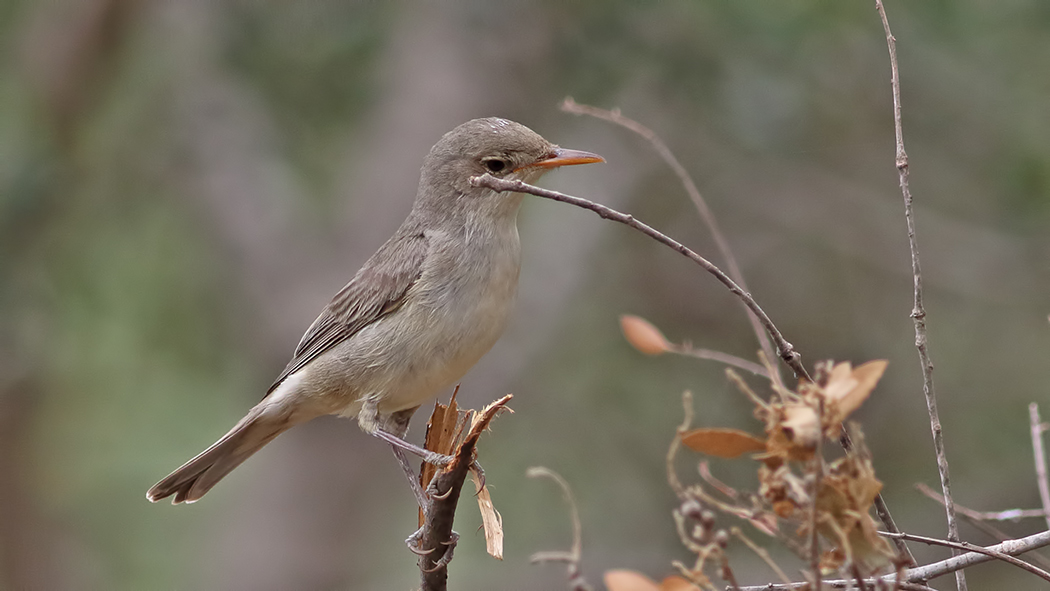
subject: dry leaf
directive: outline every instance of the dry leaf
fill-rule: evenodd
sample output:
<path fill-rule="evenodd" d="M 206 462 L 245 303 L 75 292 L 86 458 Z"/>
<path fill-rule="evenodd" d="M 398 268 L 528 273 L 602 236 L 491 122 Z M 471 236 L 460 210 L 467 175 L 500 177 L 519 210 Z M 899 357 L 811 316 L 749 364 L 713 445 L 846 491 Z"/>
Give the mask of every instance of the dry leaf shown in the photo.
<path fill-rule="evenodd" d="M 739 456 L 744 453 L 766 451 L 765 441 L 739 430 L 726 428 L 701 428 L 682 434 L 681 439 L 684 444 L 695 451 L 719 457 L 731 459 Z"/>
<path fill-rule="evenodd" d="M 849 545 L 849 554 L 868 571 L 874 571 L 890 565 L 895 555 L 886 539 L 878 535 L 876 524 L 868 513 L 882 485 L 875 475 L 870 459 L 856 453 L 852 453 L 830 464 L 818 497 L 818 509 L 825 520 L 835 523 L 835 528 L 826 525 L 818 528 L 821 534 L 834 543 L 839 544 L 845 543 Z M 845 540 L 840 539 L 844 533 Z"/>
<path fill-rule="evenodd" d="M 779 426 L 792 443 L 807 450 L 814 448 L 821 437 L 821 430 L 817 411 L 809 405 L 801 403 L 792 403 L 784 406 L 784 417 Z"/>
<path fill-rule="evenodd" d="M 644 575 L 630 570 L 610 570 L 605 572 L 603 579 L 605 585 L 608 591 L 661 591 L 661 587 Z"/>
<path fill-rule="evenodd" d="M 480 479 L 476 471 L 471 470 L 471 474 L 477 493 L 477 499 L 482 518 L 482 524 L 485 533 L 486 549 L 489 554 L 499 560 L 503 560 L 503 538 L 502 517 L 494 507 L 487 486 L 483 487 Z"/>
<path fill-rule="evenodd" d="M 839 407 L 843 419 L 855 410 L 871 393 L 881 378 L 888 364 L 887 360 L 874 360 L 866 363 L 853 370 L 852 377 L 858 382 L 856 386 L 840 400 Z"/>
<path fill-rule="evenodd" d="M 672 346 L 658 329 L 647 321 L 639 317 L 631 315 L 622 315 L 620 319 L 621 329 L 628 343 L 645 355 L 659 355 L 671 351 Z"/>
<path fill-rule="evenodd" d="M 850 362 L 840 362 L 833 367 L 829 374 L 827 383 L 824 387 L 824 395 L 827 401 L 839 400 L 855 387 L 857 383 L 852 376 L 852 368 Z"/>
<path fill-rule="evenodd" d="M 848 362 L 839 363 L 833 368 L 827 384 L 823 389 L 823 393 L 827 406 L 826 427 L 834 429 L 863 403 L 873 390 L 882 376 L 888 364 L 887 360 L 874 360 L 863 364 L 853 370 Z"/>

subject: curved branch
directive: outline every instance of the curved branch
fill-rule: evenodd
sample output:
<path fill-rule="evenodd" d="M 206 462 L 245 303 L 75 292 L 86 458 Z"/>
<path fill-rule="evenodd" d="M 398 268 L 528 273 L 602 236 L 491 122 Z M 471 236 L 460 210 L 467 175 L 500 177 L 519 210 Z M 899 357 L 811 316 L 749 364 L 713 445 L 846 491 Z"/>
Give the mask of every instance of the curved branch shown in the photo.
<path fill-rule="evenodd" d="M 777 354 L 798 376 L 812 381 L 801 361 L 801 356 L 785 338 L 750 294 L 743 289 L 718 267 L 706 259 L 680 243 L 631 216 L 597 203 L 581 198 L 537 187 L 523 182 L 499 179 L 487 174 L 470 179 L 471 185 L 489 188 L 493 190 L 525 193 L 577 206 L 591 211 L 603 218 L 624 224 L 669 247 L 692 261 L 713 275 L 746 305 L 748 309 L 754 313 L 777 347 Z"/>
<path fill-rule="evenodd" d="M 693 202 L 701 218 L 706 225 L 717 247 L 725 261 L 730 276 L 743 290 L 748 291 L 742 271 L 734 255 L 713 214 L 689 173 L 662 139 L 652 130 L 637 121 L 622 115 L 618 109 L 611 111 L 592 106 L 577 103 L 571 97 L 567 97 L 560 106 L 562 111 L 578 115 L 585 115 L 604 120 L 628 129 L 649 142 L 657 153 L 672 170 Z M 758 317 L 748 308 L 748 319 L 764 353 L 770 358 L 774 357 L 773 347 Z M 780 376 L 775 374 L 772 378 L 782 387 Z M 763 372 L 755 372 L 762 376 Z"/>

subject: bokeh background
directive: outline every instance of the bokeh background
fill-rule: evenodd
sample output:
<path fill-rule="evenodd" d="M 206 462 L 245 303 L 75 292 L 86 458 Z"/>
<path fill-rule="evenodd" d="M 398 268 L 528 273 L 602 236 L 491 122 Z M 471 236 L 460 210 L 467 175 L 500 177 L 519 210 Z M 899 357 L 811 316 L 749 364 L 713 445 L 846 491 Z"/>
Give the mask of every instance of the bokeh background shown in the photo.
<path fill-rule="evenodd" d="M 717 261 L 712 242 L 676 180 L 640 139 L 617 127 L 559 112 L 562 97 L 622 110 L 660 133 L 690 170 L 720 220 L 759 302 L 807 361 L 890 359 L 888 374 L 859 414 L 896 521 L 908 532 L 944 536 L 943 511 L 912 487 L 937 482 L 911 323 L 911 275 L 894 156 L 887 52 L 881 26 L 871 1 L 515 1 L 5 0 L 0 12 L 0 589 L 412 589 L 419 584 L 414 558 L 401 542 L 416 526 L 412 498 L 388 449 L 343 419 L 320 419 L 280 437 L 194 506 L 150 505 L 143 496 L 149 486 L 225 432 L 264 392 L 317 312 L 402 220 L 412 203 L 422 157 L 443 132 L 472 117 L 498 115 L 521 121 L 560 145 L 603 153 L 609 163 L 555 172 L 543 184 L 630 211 Z M 563 568 L 527 564 L 531 552 L 568 547 L 570 530 L 565 504 L 552 484 L 523 476 L 537 463 L 560 471 L 575 489 L 584 527 L 584 571 L 593 583 L 610 567 L 634 568 L 660 578 L 688 556 L 674 534 L 663 457 L 681 415 L 681 391 L 695 392 L 699 425 L 759 428 L 717 364 L 638 354 L 618 334 L 618 314 L 642 314 L 675 339 L 752 358 L 757 347 L 740 307 L 715 280 L 660 245 L 581 210 L 537 199 L 527 201 L 519 217 L 525 256 L 518 310 L 504 338 L 462 383 L 461 402 L 474 408 L 511 391 L 516 414 L 501 417 L 480 448 L 495 503 L 506 521 L 506 561 L 486 557 L 474 503 L 462 503 L 457 529 L 464 534 L 450 572 L 453 589 L 564 589 Z M 1050 6 L 1038 0 L 889 2 L 889 16 L 900 45 L 905 128 L 926 282 L 931 348 L 957 501 L 979 510 L 1038 506 L 1027 422 L 1029 401 L 1050 402 Z M 1009 566 L 971 569 L 971 588 L 1034 588 L 1036 579 Z M 733 561 L 745 583 L 774 580 L 749 552 L 736 552 Z M 721 462 L 715 472 L 739 486 L 754 486 L 753 465 Z M 1019 536 L 1041 528 L 1037 521 L 1005 527 Z M 694 458 L 682 458 L 683 479 L 695 474 Z M 946 554 L 916 547 L 924 561 Z M 964 525 L 969 540 L 990 540 Z"/>

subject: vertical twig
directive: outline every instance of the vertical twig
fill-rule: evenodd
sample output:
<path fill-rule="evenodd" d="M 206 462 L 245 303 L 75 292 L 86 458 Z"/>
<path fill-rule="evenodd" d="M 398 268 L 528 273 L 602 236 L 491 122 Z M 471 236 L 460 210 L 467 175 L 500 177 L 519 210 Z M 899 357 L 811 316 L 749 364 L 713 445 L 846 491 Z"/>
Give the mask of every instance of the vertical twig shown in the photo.
<path fill-rule="evenodd" d="M 958 542 L 959 538 L 954 506 L 950 491 L 949 467 L 943 443 L 942 428 L 938 414 L 933 377 L 933 365 L 928 352 L 926 317 L 923 301 L 922 279 L 909 181 L 909 165 L 903 142 L 899 74 L 895 40 L 891 32 L 882 0 L 876 0 L 876 8 L 880 16 L 886 36 L 890 60 L 894 123 L 896 143 L 896 166 L 899 172 L 900 185 L 904 201 L 913 275 L 914 293 L 914 303 L 912 312 L 917 348 L 924 380 L 923 387 L 930 420 L 935 452 L 945 502 L 949 541 Z M 964 572 L 960 570 L 955 572 L 958 591 L 966 591 L 967 587 Z M 953 556 L 959 550 L 953 549 Z"/>
<path fill-rule="evenodd" d="M 682 396 L 682 401 L 684 412 L 682 424 L 679 426 L 669 447 L 666 457 L 666 467 L 668 483 L 675 493 L 678 498 L 684 501 L 687 497 L 685 489 L 677 475 L 674 464 L 674 460 L 681 443 L 681 437 L 689 428 L 691 424 L 694 412 L 691 392 L 685 391 Z"/>
<path fill-rule="evenodd" d="M 1033 402 L 1029 406 L 1031 433 L 1037 482 L 1042 508 L 1047 524 L 1048 531 L 1050 529 L 1050 485 L 1048 481 L 1046 457 L 1042 434 L 1047 428 L 1041 421 L 1038 404 Z"/>
<path fill-rule="evenodd" d="M 611 111 L 577 103 L 570 97 L 566 97 L 561 106 L 561 110 L 569 113 L 587 115 L 619 125 L 637 134 L 650 143 L 657 153 L 672 170 L 693 202 L 702 220 L 706 225 L 726 263 L 729 275 L 743 290 L 748 291 L 742 272 L 729 244 L 722 232 L 714 216 L 690 175 L 663 140 L 652 130 L 638 122 L 622 115 L 618 108 Z M 774 357 L 773 347 L 758 317 L 745 306 L 749 321 L 763 351 L 769 359 Z M 769 377 L 780 385 L 784 385 L 778 371 Z"/>
<path fill-rule="evenodd" d="M 466 477 L 474 463 L 477 442 L 480 436 L 500 410 L 504 409 L 513 396 L 507 395 L 485 407 L 465 438 L 454 452 L 452 461 L 435 475 L 426 489 L 428 503 L 424 510 L 424 522 L 422 527 L 406 541 L 410 549 L 419 556 L 418 565 L 420 571 L 422 591 L 443 591 L 447 590 L 448 565 L 452 558 L 458 536 L 452 529 L 460 493 Z"/>
<path fill-rule="evenodd" d="M 817 439 L 813 460 L 813 468 L 810 475 L 813 479 L 811 491 L 809 522 L 811 530 L 809 543 L 810 559 L 810 567 L 812 571 L 813 583 L 813 589 L 818 590 L 822 588 L 820 564 L 820 552 L 819 537 L 817 529 L 819 516 L 818 511 L 818 499 L 824 474 L 823 465 L 823 442 L 824 436 L 823 431 Z M 824 425 L 824 399 L 820 397 L 818 409 L 818 425 Z"/>

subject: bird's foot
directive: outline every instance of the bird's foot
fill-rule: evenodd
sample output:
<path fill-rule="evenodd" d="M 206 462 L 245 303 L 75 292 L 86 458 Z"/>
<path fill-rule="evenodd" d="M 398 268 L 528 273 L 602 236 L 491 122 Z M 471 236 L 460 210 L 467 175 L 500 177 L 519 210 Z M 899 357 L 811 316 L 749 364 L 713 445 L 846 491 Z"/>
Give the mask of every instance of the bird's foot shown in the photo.
<path fill-rule="evenodd" d="M 444 551 L 439 559 L 435 560 L 432 568 L 424 570 L 427 572 L 433 572 L 448 565 L 453 557 L 454 550 L 460 537 L 458 533 L 452 531 L 449 540 L 440 543 L 444 547 Z M 415 554 L 422 557 L 431 555 L 441 547 L 426 549 L 421 548 L 423 533 L 423 528 L 420 528 L 405 540 L 407 547 Z"/>

